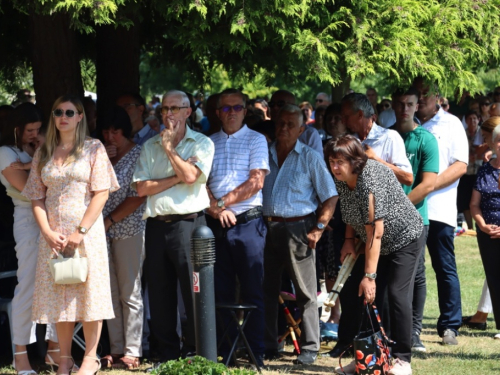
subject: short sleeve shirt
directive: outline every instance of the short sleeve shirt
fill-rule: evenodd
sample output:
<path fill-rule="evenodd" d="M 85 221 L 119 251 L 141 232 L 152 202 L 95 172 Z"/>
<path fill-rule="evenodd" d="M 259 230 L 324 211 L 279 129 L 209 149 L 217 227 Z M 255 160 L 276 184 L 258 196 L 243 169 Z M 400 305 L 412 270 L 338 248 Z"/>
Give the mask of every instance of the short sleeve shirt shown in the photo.
<path fill-rule="evenodd" d="M 214 143 L 215 151 L 213 162 L 208 182 L 208 186 L 216 199 L 219 199 L 249 179 L 250 171 L 256 169 L 266 170 L 266 176 L 269 172 L 268 148 L 266 138 L 261 134 L 249 129 L 245 124 L 240 130 L 228 136 L 222 129 L 210 137 Z M 231 211 L 236 215 L 240 214 L 253 208 L 262 205 L 262 191 L 260 190 L 257 194 L 245 200 L 230 206 L 226 208 Z"/>
<path fill-rule="evenodd" d="M 365 243 L 367 239 L 365 225 L 369 224 L 369 194 L 373 194 L 375 206 L 375 220 L 383 218 L 384 231 L 381 242 L 381 255 L 387 255 L 409 244 L 421 235 L 423 228 L 423 219 L 404 192 L 391 169 L 374 160 L 368 160 L 357 181 L 356 187 L 351 191 L 345 182 L 334 179 L 338 189 L 342 218 L 344 222 L 352 227 Z"/>
<path fill-rule="evenodd" d="M 439 151 L 436 138 L 429 132 L 420 126 L 418 126 L 412 131 L 405 133 L 400 133 L 404 141 L 408 159 L 412 167 L 414 181 L 412 186 L 402 185 L 404 192 L 408 194 L 418 185 L 422 182 L 422 172 L 432 172 L 437 174 L 439 171 Z M 429 222 L 427 208 L 427 197 L 416 205 L 415 206 L 424 219 L 424 225 L 429 225 Z"/>
<path fill-rule="evenodd" d="M 276 143 L 272 144 L 269 151 L 270 172 L 265 179 L 263 191 L 263 212 L 265 216 L 274 216 L 288 218 L 308 215 L 317 209 L 319 202 L 323 202 L 332 197 L 338 195 L 333 179 L 326 166 L 324 159 L 313 149 L 298 141 L 290 152 L 281 167 L 278 166 Z"/>
<path fill-rule="evenodd" d="M 159 215 L 186 214 L 202 211 L 211 205 L 206 187 L 206 182 L 210 173 L 214 152 L 213 142 L 203 134 L 193 131 L 186 125 L 186 132 L 184 137 L 175 149 L 182 159 L 186 160 L 191 157 L 196 157 L 198 161 L 195 164 L 202 172 L 195 183 L 191 185 L 179 183 L 166 190 L 154 195 L 147 197 L 146 208 L 142 219 Z M 159 179 L 174 176 L 175 172 L 163 148 L 159 134 L 146 142 L 143 146 L 132 179 L 132 188 L 136 190 L 135 183 L 139 181 L 145 181 Z"/>
<path fill-rule="evenodd" d="M 31 201 L 23 197 L 20 192 L 11 185 L 2 173 L 5 168 L 9 167 L 11 163 L 18 161 L 18 160 L 23 163 L 28 163 L 32 161 L 31 156 L 25 152 L 20 150 L 13 146 L 2 146 L 0 149 L 0 182 L 6 187 L 7 193 L 12 199 L 15 206 L 31 207 Z M 12 194 L 13 191 L 17 194 Z"/>
<path fill-rule="evenodd" d="M 500 190 L 498 187 L 498 181 L 500 173 L 500 169 L 495 169 L 490 163 L 486 163 L 478 170 L 476 182 L 474 188 L 476 190 L 481 194 L 480 206 L 484 220 L 488 224 L 500 226 Z"/>

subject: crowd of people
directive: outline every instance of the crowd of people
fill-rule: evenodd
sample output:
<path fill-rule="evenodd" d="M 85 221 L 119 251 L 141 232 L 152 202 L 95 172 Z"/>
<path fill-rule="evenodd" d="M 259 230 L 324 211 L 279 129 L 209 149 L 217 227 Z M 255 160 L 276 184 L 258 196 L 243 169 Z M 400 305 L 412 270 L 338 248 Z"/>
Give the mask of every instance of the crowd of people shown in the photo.
<path fill-rule="evenodd" d="M 314 106 L 305 100 L 298 105 L 294 93 L 278 89 L 269 100 L 249 98 L 239 90 L 229 89 L 206 98 L 174 89 L 147 103 L 138 93 L 121 94 L 113 106 L 97 114 L 94 101 L 66 94 L 56 100 L 46 122 L 40 110 L 30 102 L 0 108 L 3 123 L 0 140 L 0 180 L 15 207 L 13 233 L 18 261 L 17 284 L 12 302 L 15 352 L 14 367 L 19 375 L 34 375 L 25 347 L 35 341 L 35 324 L 46 324 L 47 364 L 58 367 L 57 374 L 93 374 L 102 368 L 138 369 L 141 357 L 148 356 L 152 340 L 159 363 L 196 354 L 190 238 L 195 227 L 206 224 L 215 236 L 216 260 L 214 270 L 216 303 L 239 302 L 256 306 L 244 330 L 259 367 L 280 357 L 278 299 L 281 290 L 291 289 L 301 316 L 300 352 L 295 361 L 299 364 L 313 364 L 318 356 L 321 339 L 317 295 L 321 278 L 330 290 L 342 264 L 348 255 L 359 257 L 340 294 L 341 310 L 338 303 L 328 319 L 339 339 L 328 355 L 335 358 L 349 351 L 360 326 L 364 303 L 376 303 L 381 309 L 383 325 L 395 343 L 392 349 L 393 365 L 388 374 L 411 375 L 411 350 L 426 351 L 420 338 L 426 294 L 425 257 L 426 245 L 436 274 L 440 314 L 435 327 L 443 345 L 456 345 L 460 326 L 484 329 L 487 312 L 493 312 L 500 330 L 499 258 L 500 218 L 499 162 L 496 156 L 500 150 L 500 86 L 492 95 L 472 98 L 465 93 L 455 104 L 440 97 L 432 85 L 417 78 L 411 88 L 398 89 L 380 103 L 373 87 L 364 94 L 349 91 L 339 103 L 332 103 L 329 95 L 319 92 Z M 462 318 L 460 287 L 453 244 L 458 213 L 463 213 L 469 229 L 475 224 L 486 276 L 481 305 L 490 305 L 490 310 Z M 69 258 L 76 253 L 88 259 L 88 274 L 85 283 L 55 285 L 48 261 L 60 253 Z M 86 350 L 80 368 L 70 355 L 75 322 L 83 323 Z M 97 350 L 104 320 L 107 325 L 111 352 L 98 359 Z M 232 315 L 221 310 L 216 333 L 219 343 Z M 355 374 L 356 361 L 335 370 L 339 374 Z M 219 352 L 226 362 L 231 348 L 221 341 Z"/>

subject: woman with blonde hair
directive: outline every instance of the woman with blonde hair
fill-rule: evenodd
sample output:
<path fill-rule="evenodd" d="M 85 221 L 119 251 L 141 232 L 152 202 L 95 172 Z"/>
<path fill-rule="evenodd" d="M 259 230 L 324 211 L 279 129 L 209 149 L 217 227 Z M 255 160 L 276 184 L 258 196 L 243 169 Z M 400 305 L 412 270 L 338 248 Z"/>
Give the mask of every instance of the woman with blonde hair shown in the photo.
<path fill-rule="evenodd" d="M 102 210 L 110 193 L 119 188 L 114 171 L 101 142 L 87 137 L 87 125 L 82 102 L 76 96 L 66 95 L 57 99 L 53 106 L 45 143 L 34 155 L 31 172 L 22 194 L 32 200 L 33 212 L 41 231 L 33 306 L 33 320 L 40 324 L 55 323 L 60 345 L 60 360 L 58 374 L 69 374 L 73 368 L 74 362 L 71 356 L 71 346 L 75 321 L 82 322 L 86 345 L 85 356 L 77 374 L 84 375 L 96 373 L 100 368 L 100 362 L 95 355 L 102 328 L 102 320 L 114 318 L 111 297 L 107 250 Z M 76 251 L 88 260 L 88 274 L 85 282 L 76 284 L 55 284 L 47 261 L 57 253 L 61 253 L 66 257 L 72 257 Z"/>

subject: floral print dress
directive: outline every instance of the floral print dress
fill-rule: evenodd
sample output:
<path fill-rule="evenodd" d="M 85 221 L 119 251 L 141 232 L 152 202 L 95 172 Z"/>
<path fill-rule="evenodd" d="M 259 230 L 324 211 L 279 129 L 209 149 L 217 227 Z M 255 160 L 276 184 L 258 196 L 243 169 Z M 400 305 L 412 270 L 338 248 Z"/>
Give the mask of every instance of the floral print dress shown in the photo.
<path fill-rule="evenodd" d="M 53 253 L 43 236 L 40 236 L 39 251 L 36 273 L 32 318 L 36 322 L 42 324 L 62 322 L 91 321 L 114 318 L 111 296 L 108 260 L 103 218 L 101 214 L 85 236 L 79 247 L 80 255 L 88 258 L 88 275 L 86 283 L 66 285 L 55 285 L 49 266 L 49 259 L 53 257 Z M 22 194 L 32 200 L 44 199 L 49 223 L 51 229 L 66 236 L 74 232 L 79 225 L 93 196 L 93 192 L 103 190 L 116 191 L 119 187 L 115 174 L 104 147 L 100 141 L 87 138 L 81 155 L 75 162 L 61 166 L 54 165 L 52 158 L 38 173 L 39 152 L 35 153 L 29 178 Z"/>

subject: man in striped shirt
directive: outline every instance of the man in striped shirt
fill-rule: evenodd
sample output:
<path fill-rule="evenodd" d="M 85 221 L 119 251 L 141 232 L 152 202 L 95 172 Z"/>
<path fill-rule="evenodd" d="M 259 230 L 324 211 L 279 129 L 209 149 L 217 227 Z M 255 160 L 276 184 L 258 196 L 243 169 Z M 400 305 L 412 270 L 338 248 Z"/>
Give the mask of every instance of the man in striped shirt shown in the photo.
<path fill-rule="evenodd" d="M 210 206 L 207 210 L 207 223 L 216 236 L 215 294 L 217 303 L 236 303 L 236 275 L 240 284 L 240 292 L 239 297 L 242 303 L 256 305 L 257 309 L 253 311 L 245 328 L 245 333 L 259 365 L 263 365 L 264 343 L 264 306 L 262 285 L 263 279 L 263 254 L 267 229 L 262 217 L 262 189 L 265 177 L 269 172 L 268 151 L 267 142 L 264 136 L 248 128 L 243 122 L 246 113 L 244 96 L 239 90 L 227 89 L 220 94 L 217 105 L 217 114 L 222 124 L 221 130 L 210 136 L 215 146 L 215 153 L 212 168 L 207 187 L 211 202 Z M 229 348 L 225 343 L 219 354 L 226 360 L 229 353 Z M 223 317 L 225 328 L 232 317 L 227 312 Z"/>

